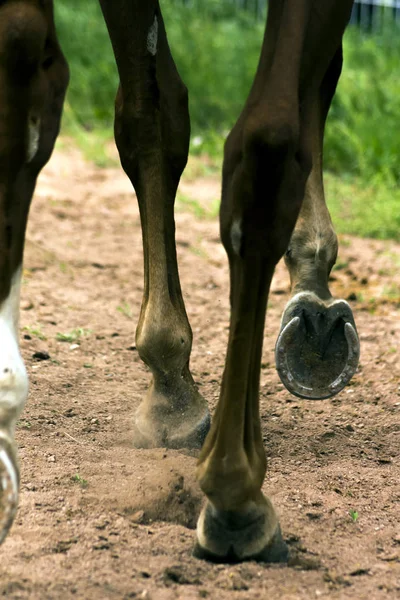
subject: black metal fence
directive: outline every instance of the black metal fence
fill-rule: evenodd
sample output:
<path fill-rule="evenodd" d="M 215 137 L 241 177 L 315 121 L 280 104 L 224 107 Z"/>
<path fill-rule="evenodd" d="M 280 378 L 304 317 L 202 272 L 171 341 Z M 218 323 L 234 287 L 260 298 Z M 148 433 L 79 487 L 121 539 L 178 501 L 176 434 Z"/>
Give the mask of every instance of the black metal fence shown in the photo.
<path fill-rule="evenodd" d="M 352 15 L 350 23 L 359 27 L 367 31 L 373 31 L 380 30 L 389 23 L 396 22 L 400 23 L 400 0 L 356 0 L 354 4 Z"/>
<path fill-rule="evenodd" d="M 359 27 L 367 31 L 372 31 L 381 30 L 385 25 L 394 21 L 400 23 L 400 0 L 355 0 L 350 23 Z M 265 17 L 268 0 L 173 0 L 191 7 L 206 7 L 213 8 L 221 13 L 225 10 L 240 10 L 245 11 L 254 16 L 257 20 L 264 19 Z"/>

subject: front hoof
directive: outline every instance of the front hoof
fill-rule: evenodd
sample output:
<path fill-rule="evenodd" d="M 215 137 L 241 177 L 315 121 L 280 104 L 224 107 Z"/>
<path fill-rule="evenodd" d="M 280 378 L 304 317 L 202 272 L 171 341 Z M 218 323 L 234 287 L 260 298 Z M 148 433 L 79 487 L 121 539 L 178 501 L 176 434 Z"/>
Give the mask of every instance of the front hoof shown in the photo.
<path fill-rule="evenodd" d="M 298 397 L 312 399 L 325 399 L 337 394 L 345 387 L 357 370 L 360 352 L 359 342 L 354 320 L 350 306 L 343 300 L 332 300 L 325 302 L 312 293 L 300 293 L 290 300 L 283 315 L 281 330 L 276 345 L 275 353 L 277 369 L 282 382 L 289 391 Z"/>
<path fill-rule="evenodd" d="M 197 542 L 193 552 L 194 557 L 218 563 L 235 563 L 252 560 L 270 563 L 288 562 L 288 549 L 282 537 L 278 520 L 271 502 L 262 495 L 259 503 L 250 502 L 244 511 L 219 511 L 208 501 L 199 518 L 197 528 Z"/>
<path fill-rule="evenodd" d="M 210 415 L 206 402 L 198 392 L 192 389 L 184 401 L 177 403 L 171 399 L 158 393 L 151 389 L 148 396 L 137 410 L 133 433 L 133 445 L 137 448 L 164 448 L 179 449 L 183 448 L 194 449 L 200 449 L 209 431 L 211 422 Z"/>
<path fill-rule="evenodd" d="M 9 531 L 16 515 L 18 504 L 19 476 L 11 443 L 0 437 L 0 544 L 3 542 Z"/>

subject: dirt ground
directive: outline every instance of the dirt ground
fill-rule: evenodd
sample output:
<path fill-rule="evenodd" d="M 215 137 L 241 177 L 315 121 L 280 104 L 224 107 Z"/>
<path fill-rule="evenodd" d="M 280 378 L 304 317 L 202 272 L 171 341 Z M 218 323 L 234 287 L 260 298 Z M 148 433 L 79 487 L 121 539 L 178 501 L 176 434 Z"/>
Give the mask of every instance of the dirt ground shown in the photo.
<path fill-rule="evenodd" d="M 193 529 L 202 499 L 194 479 L 196 457 L 185 452 L 164 450 L 136 450 L 131 447 L 130 434 L 134 412 L 147 388 L 150 376 L 136 353 L 134 335 L 142 294 L 142 251 L 138 210 L 127 180 L 118 168 L 100 169 L 85 163 L 77 151 L 57 152 L 40 179 L 28 229 L 21 310 L 21 347 L 30 377 L 30 399 L 17 427 L 22 480 L 19 512 L 11 532 L 0 551 L 0 594 L 10 600 L 129 599 L 158 600 L 208 598 L 213 600 L 374 599 L 400 597 L 400 415 L 400 246 L 393 243 L 343 238 L 338 264 L 331 280 L 334 294 L 348 299 L 354 308 L 362 346 L 361 365 L 350 386 L 335 399 L 312 402 L 291 397 L 283 388 L 274 369 L 273 351 L 281 313 L 288 296 L 288 277 L 283 266 L 279 265 L 270 297 L 261 380 L 261 415 L 269 465 L 264 489 L 272 499 L 280 515 L 283 532 L 293 554 L 289 568 L 250 563 L 235 566 L 213 565 L 192 558 Z M 217 399 L 228 332 L 228 272 L 224 251 L 220 245 L 217 220 L 202 219 L 181 208 L 176 217 L 181 278 L 187 309 L 194 332 L 192 372 L 212 410 Z M 200 178 L 183 183 L 184 197 L 213 202 L 220 192 L 216 178 Z"/>

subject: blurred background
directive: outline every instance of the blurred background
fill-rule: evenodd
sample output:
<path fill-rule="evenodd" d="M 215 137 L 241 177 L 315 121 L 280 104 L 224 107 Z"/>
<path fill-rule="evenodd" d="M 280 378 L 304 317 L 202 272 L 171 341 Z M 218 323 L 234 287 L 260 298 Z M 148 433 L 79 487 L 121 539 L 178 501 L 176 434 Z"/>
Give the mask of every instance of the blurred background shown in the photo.
<path fill-rule="evenodd" d="M 400 0 L 361 0 L 355 3 L 351 20 L 344 41 L 345 66 L 328 120 L 325 139 L 325 179 L 328 202 L 338 232 L 385 239 L 400 239 Z M 173 54 L 181 75 L 189 89 L 192 130 L 191 155 L 196 156 L 212 171 L 220 168 L 225 137 L 240 112 L 254 76 L 262 40 L 268 0 L 167 0 L 161 3 Z M 118 81 L 113 55 L 97 0 L 59 0 L 55 3 L 57 26 L 61 44 L 70 64 L 71 80 L 64 113 L 62 134 L 79 145 L 87 157 L 100 165 L 108 164 L 107 144 L 112 138 L 114 99 Z"/>

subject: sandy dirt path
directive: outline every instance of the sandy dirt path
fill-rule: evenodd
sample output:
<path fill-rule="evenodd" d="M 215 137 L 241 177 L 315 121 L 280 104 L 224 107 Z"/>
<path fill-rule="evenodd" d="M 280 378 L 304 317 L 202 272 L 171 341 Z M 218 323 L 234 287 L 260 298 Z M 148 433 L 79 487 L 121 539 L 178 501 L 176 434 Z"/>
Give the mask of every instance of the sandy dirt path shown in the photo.
<path fill-rule="evenodd" d="M 361 367 L 349 387 L 334 399 L 319 402 L 301 401 L 285 392 L 274 369 L 273 349 L 288 291 L 288 278 L 283 266 L 279 264 L 270 299 L 261 376 L 261 411 L 266 451 L 269 463 L 265 487 L 280 514 L 283 531 L 294 556 L 291 567 L 274 567 L 253 563 L 234 566 L 214 566 L 191 558 L 196 517 L 202 500 L 194 478 L 196 457 L 184 452 L 161 450 L 137 451 L 130 446 L 130 434 L 134 412 L 147 388 L 150 376 L 136 353 L 134 335 L 142 293 L 142 251 L 138 210 L 126 178 L 118 168 L 101 169 L 85 163 L 78 151 L 57 152 L 40 179 L 29 223 L 21 307 L 21 347 L 30 377 L 30 398 L 17 429 L 22 475 L 20 508 L 12 532 L 0 551 L 0 595 L 10 600 L 108 599 L 187 600 L 200 598 L 249 600 L 374 599 L 400 597 L 400 416 L 400 246 L 390 243 L 344 237 L 332 284 L 335 295 L 348 298 L 354 308 L 362 345 Z M 223 365 L 228 329 L 228 272 L 224 251 L 220 245 L 217 219 L 202 219 L 181 207 L 177 213 L 177 238 L 182 286 L 194 334 L 192 371 L 203 395 L 214 409 Z M 184 197 L 213 203 L 219 194 L 217 179 L 200 178 L 183 183 Z"/>

